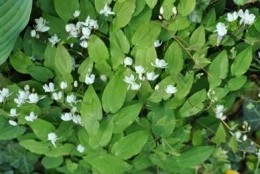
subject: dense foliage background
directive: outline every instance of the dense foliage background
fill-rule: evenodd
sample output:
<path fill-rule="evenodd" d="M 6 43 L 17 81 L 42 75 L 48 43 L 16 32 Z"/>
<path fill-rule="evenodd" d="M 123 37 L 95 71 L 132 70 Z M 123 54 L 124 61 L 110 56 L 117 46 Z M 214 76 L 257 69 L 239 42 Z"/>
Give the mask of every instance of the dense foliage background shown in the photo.
<path fill-rule="evenodd" d="M 260 137 L 259 73 L 260 69 L 260 28 L 259 1 L 243 0 L 227 1 L 223 0 L 43 0 L 9 0 L 0 2 L 0 89 L 0 171 L 5 174 L 18 173 L 103 173 L 107 174 L 122 173 L 181 173 L 186 174 L 193 173 L 213 174 L 259 173 L 260 153 L 259 149 Z"/>

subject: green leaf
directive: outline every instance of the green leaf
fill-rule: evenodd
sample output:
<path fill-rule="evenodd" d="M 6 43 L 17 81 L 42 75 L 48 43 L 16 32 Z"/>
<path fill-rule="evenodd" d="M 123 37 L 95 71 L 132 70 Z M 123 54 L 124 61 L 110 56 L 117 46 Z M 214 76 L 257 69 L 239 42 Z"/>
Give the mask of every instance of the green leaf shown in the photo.
<path fill-rule="evenodd" d="M 96 93 L 93 87 L 94 86 L 89 86 L 84 95 L 83 100 L 81 104 L 81 108 L 80 112 L 82 116 L 82 121 L 83 125 L 85 125 L 84 122 L 87 121 L 83 118 L 90 117 L 91 117 L 98 120 L 102 119 L 102 107 L 99 98 Z"/>
<path fill-rule="evenodd" d="M 30 139 L 28 140 L 20 141 L 19 144 L 26 149 L 32 152 L 32 153 L 39 154 L 47 154 L 49 151 L 49 149 L 47 145 L 46 144 L 46 143 L 41 142 Z"/>
<path fill-rule="evenodd" d="M 140 65 L 146 68 L 146 71 L 153 71 L 154 69 L 154 68 L 151 64 L 153 61 L 154 63 L 157 56 L 156 50 L 153 45 L 152 47 L 147 48 L 139 47 L 135 47 L 136 51 L 135 54 L 134 58 L 135 56 L 135 65 Z"/>
<path fill-rule="evenodd" d="M 177 98 L 181 99 L 185 97 L 189 94 L 190 90 L 191 90 L 194 79 L 194 73 L 192 72 L 187 72 L 187 73 L 184 78 L 182 75 L 180 75 L 178 76 L 177 81 L 177 88 L 178 90 L 175 95 L 176 95 Z"/>
<path fill-rule="evenodd" d="M 112 78 L 109 82 L 104 90 L 102 97 L 102 103 L 104 111 L 108 113 L 109 112 L 114 113 L 118 111 L 123 105 L 125 100 L 127 90 L 127 86 L 125 82 L 123 81 L 124 77 L 124 75 L 122 71 L 118 71 Z"/>
<path fill-rule="evenodd" d="M 127 54 L 128 53 L 130 49 L 130 45 L 128 40 L 123 31 L 119 29 L 118 30 L 112 31 L 110 31 L 110 44 L 117 48 L 121 50 L 125 53 Z"/>
<path fill-rule="evenodd" d="M 55 0 L 54 2 L 54 6 L 56 11 L 60 18 L 62 18 L 64 21 L 68 21 L 69 19 L 73 18 L 73 14 L 75 10 L 79 10 L 79 1 L 77 0 Z"/>
<path fill-rule="evenodd" d="M 188 117 L 196 114 L 203 110 L 204 105 L 203 103 L 206 99 L 206 93 L 205 89 L 202 89 L 194 94 L 190 97 L 189 97 L 182 107 L 180 108 L 179 112 L 179 116 L 184 117 Z"/>
<path fill-rule="evenodd" d="M 243 87 L 247 80 L 246 76 L 239 76 L 241 77 L 236 77 L 229 80 L 227 86 L 230 91 L 234 91 L 239 89 Z"/>
<path fill-rule="evenodd" d="M 3 64 L 10 54 L 15 44 L 17 38 L 20 32 L 24 29 L 27 24 L 29 20 L 30 15 L 32 6 L 32 0 L 10 0 L 6 1 L 1 1 L 0 10 L 0 27 L 1 25 L 0 32 L 0 64 Z"/>
<path fill-rule="evenodd" d="M 40 66 L 29 66 L 28 68 L 28 72 L 34 79 L 39 81 L 42 82 L 47 82 L 48 80 L 53 78 L 54 76 L 53 72 L 47 68 Z"/>
<path fill-rule="evenodd" d="M 236 4 L 241 6 L 245 4 L 247 0 L 234 0 L 234 1 Z"/>
<path fill-rule="evenodd" d="M 121 3 L 117 1 L 114 7 L 116 15 L 116 16 L 113 21 L 113 26 L 117 29 L 121 28 L 127 25 L 129 22 L 135 10 L 136 4 L 135 0 L 125 0 L 125 1 Z"/>
<path fill-rule="evenodd" d="M 205 30 L 203 25 L 199 26 L 192 34 L 190 40 L 190 44 L 196 46 L 197 49 L 201 48 L 205 43 Z"/>
<path fill-rule="evenodd" d="M 209 67 L 208 74 L 208 78 L 210 86 L 212 89 L 220 85 L 223 78 L 224 80 L 227 77 L 229 64 L 228 61 L 227 52 L 225 51 L 220 52 L 217 56 L 212 62 Z"/>
<path fill-rule="evenodd" d="M 190 168 L 198 165 L 203 163 L 206 159 L 207 160 L 210 155 L 214 152 L 215 148 L 210 146 L 200 146 L 198 147 L 194 147 L 190 150 L 187 151 L 183 153 L 175 159 L 178 165 L 182 168 Z"/>
<path fill-rule="evenodd" d="M 20 51 L 16 52 L 10 56 L 10 62 L 12 66 L 17 72 L 25 74 L 28 74 L 28 67 L 34 65 L 34 64 L 28 56 L 24 53 Z"/>
<path fill-rule="evenodd" d="M 89 59 L 91 58 L 86 58 L 80 65 L 78 69 L 78 74 L 80 74 L 79 81 L 84 82 L 85 80 L 86 75 L 90 73 L 92 71 L 93 67 L 93 60 Z"/>
<path fill-rule="evenodd" d="M 232 65 L 231 66 L 231 74 L 237 77 L 243 75 L 249 68 L 251 64 L 252 58 L 252 48 L 253 47 L 249 46 L 248 47 L 239 53 L 236 57 Z"/>
<path fill-rule="evenodd" d="M 152 21 L 141 24 L 139 27 L 138 27 L 132 38 L 132 43 L 140 47 L 149 47 L 153 46 L 154 42 L 157 38 L 159 35 L 161 31 L 161 27 L 160 23 Z"/>
<path fill-rule="evenodd" d="M 194 9 L 196 4 L 196 0 L 181 0 L 178 5 L 178 13 L 184 16 L 186 16 L 190 14 Z"/>
<path fill-rule="evenodd" d="M 165 54 L 164 58 L 167 63 L 168 63 L 168 68 L 165 70 L 169 70 L 172 75 L 174 76 L 178 75 L 181 71 L 183 67 L 184 61 L 184 60 L 183 56 L 182 51 L 178 43 L 176 42 L 172 42 L 172 43 L 168 48 Z"/>
<path fill-rule="evenodd" d="M 215 135 L 212 139 L 212 142 L 217 143 L 215 144 L 220 145 L 222 143 L 226 143 L 227 139 L 226 141 L 227 135 L 224 127 L 221 122 L 220 124 Z"/>
<path fill-rule="evenodd" d="M 148 139 L 148 135 L 147 132 L 143 131 L 139 131 L 132 133 L 118 140 L 112 147 L 111 152 L 116 156 L 122 159 L 128 159 L 137 154 L 141 151 L 142 148 L 146 143 Z"/>
<path fill-rule="evenodd" d="M 55 130 L 55 127 L 49 122 L 41 119 L 37 119 L 31 123 L 30 122 L 30 126 L 36 136 L 40 139 L 44 141 L 47 140 L 48 136 L 49 133 Z"/>
<path fill-rule="evenodd" d="M 140 103 L 136 103 L 138 104 L 135 104 L 125 107 L 114 115 L 112 117 L 114 121 L 114 128 L 113 133 L 119 133 L 126 129 L 129 126 L 136 120 L 141 110 L 142 106 L 142 104 Z"/>
<path fill-rule="evenodd" d="M 52 148 L 51 150 L 44 154 L 47 156 L 52 157 L 59 157 L 61 156 L 70 155 L 73 149 L 75 149 L 75 146 L 72 144 L 70 144 L 66 143 L 68 144 L 60 145 L 56 148 Z"/>
<path fill-rule="evenodd" d="M 119 158 L 109 154 L 102 152 L 90 152 L 85 158 L 84 156 L 84 161 L 85 161 L 91 165 L 93 169 L 97 170 L 100 173 L 112 174 L 121 173 L 125 173 L 126 170 L 130 168 L 130 166 L 125 162 Z"/>
<path fill-rule="evenodd" d="M 105 60 L 109 58 L 109 54 L 107 48 L 105 44 L 99 37 L 95 35 L 91 35 L 91 36 L 88 42 L 89 45 L 88 46 L 89 56 L 94 62 L 99 63 L 100 63 Z"/>
<path fill-rule="evenodd" d="M 174 21 L 170 22 L 167 28 L 168 30 L 173 31 L 177 31 L 182 30 L 188 27 L 189 27 L 190 23 L 190 22 L 186 16 L 178 15 L 177 15 Z"/>
<path fill-rule="evenodd" d="M 45 158 L 44 156 L 41 162 L 43 166 L 47 169 L 56 168 L 60 166 L 63 162 L 63 157 L 49 157 L 45 156 Z"/>
<path fill-rule="evenodd" d="M 5 119 L 1 119 L 0 128 L 1 129 L 0 134 L 0 140 L 9 140 L 20 137 L 22 135 L 23 135 L 26 130 L 26 128 L 21 126 L 12 126 L 5 121 L 3 120 Z"/>
<path fill-rule="evenodd" d="M 57 54 L 56 53 L 56 47 L 52 47 L 51 44 L 48 44 L 45 50 L 44 57 L 44 66 L 52 70 L 53 71 L 55 70 L 54 63 L 53 63 L 55 59 L 53 55 Z"/>
<path fill-rule="evenodd" d="M 61 45 L 58 45 L 55 56 L 54 61 L 55 69 L 56 73 L 60 75 L 69 74 L 72 70 L 72 59 L 69 53 L 65 47 Z"/>
<path fill-rule="evenodd" d="M 158 0 L 145 0 L 145 1 L 149 7 L 149 8 L 153 9 L 157 3 Z"/>

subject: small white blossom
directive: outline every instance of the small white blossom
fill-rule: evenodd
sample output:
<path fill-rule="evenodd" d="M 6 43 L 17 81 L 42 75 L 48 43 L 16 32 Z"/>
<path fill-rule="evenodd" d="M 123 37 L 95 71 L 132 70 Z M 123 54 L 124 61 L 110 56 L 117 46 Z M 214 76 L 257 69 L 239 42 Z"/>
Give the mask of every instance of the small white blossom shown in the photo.
<path fill-rule="evenodd" d="M 78 87 L 78 82 L 76 81 L 74 81 L 73 85 L 75 88 Z"/>
<path fill-rule="evenodd" d="M 241 131 L 236 131 L 233 135 L 239 143 L 240 142 L 242 141 L 240 139 L 242 135 Z"/>
<path fill-rule="evenodd" d="M 25 120 L 29 122 L 32 122 L 38 118 L 37 114 L 36 116 L 34 112 L 30 112 L 30 114 L 26 116 L 25 115 Z"/>
<path fill-rule="evenodd" d="M 81 119 L 80 115 L 76 114 L 73 114 L 72 119 L 72 121 L 76 124 L 81 124 Z"/>
<path fill-rule="evenodd" d="M 100 75 L 100 79 L 104 82 L 108 81 L 107 80 L 107 76 L 105 75 Z"/>
<path fill-rule="evenodd" d="M 43 87 L 43 88 L 46 93 L 50 92 L 54 92 L 55 91 L 54 87 L 54 83 L 50 82 L 49 84 L 45 84 Z"/>
<path fill-rule="evenodd" d="M 43 18 L 41 17 L 37 19 L 35 19 L 36 24 L 35 29 L 35 30 L 39 32 L 45 32 L 49 30 L 51 28 L 46 25 L 47 21 Z"/>
<path fill-rule="evenodd" d="M 226 116 L 224 114 L 224 105 L 217 105 L 215 109 L 216 117 L 221 120 L 225 120 L 226 118 Z"/>
<path fill-rule="evenodd" d="M 126 66 L 124 67 L 129 66 L 133 64 L 133 61 L 131 57 L 125 57 L 124 62 L 124 66 Z"/>
<path fill-rule="evenodd" d="M 156 58 L 154 65 L 152 62 L 151 65 L 157 68 L 161 68 L 162 69 L 166 68 L 168 64 L 164 61 L 166 60 Z"/>
<path fill-rule="evenodd" d="M 159 77 L 159 74 L 155 74 L 154 72 L 147 72 L 146 75 L 147 80 L 149 81 L 153 81 Z"/>
<path fill-rule="evenodd" d="M 14 98 L 14 101 L 17 105 L 19 107 L 24 103 L 25 103 L 28 98 L 30 94 L 29 91 L 27 91 L 19 90 L 17 98 Z"/>
<path fill-rule="evenodd" d="M 78 146 L 77 144 L 77 150 L 79 153 L 83 153 L 85 151 L 85 147 L 83 145 L 79 144 Z"/>
<path fill-rule="evenodd" d="M 72 119 L 72 114 L 70 113 L 65 113 L 61 115 L 61 120 L 66 121 L 71 121 Z"/>
<path fill-rule="evenodd" d="M 86 74 L 85 81 L 86 84 L 89 85 L 93 84 L 95 80 L 95 75 L 93 74 Z"/>
<path fill-rule="evenodd" d="M 114 15 L 115 13 L 111 11 L 111 7 L 108 7 L 110 6 L 106 3 L 102 10 L 100 10 L 99 14 L 106 16 L 110 15 Z"/>
<path fill-rule="evenodd" d="M 140 65 L 136 66 L 135 65 L 135 70 L 137 74 L 143 74 L 145 71 L 144 67 Z"/>
<path fill-rule="evenodd" d="M 9 114 L 10 117 L 16 117 L 18 115 L 17 112 L 16 108 L 11 108 Z"/>
<path fill-rule="evenodd" d="M 173 6 L 172 11 L 174 15 L 177 15 L 178 12 L 176 6 Z"/>
<path fill-rule="evenodd" d="M 177 88 L 172 85 L 167 85 L 165 89 L 165 92 L 168 94 L 173 94 L 177 92 Z"/>
<path fill-rule="evenodd" d="M 52 99 L 56 100 L 57 101 L 61 99 L 63 95 L 61 91 L 57 92 L 52 93 Z"/>
<path fill-rule="evenodd" d="M 64 88 L 65 90 L 68 86 L 67 82 L 62 81 L 60 84 L 60 88 L 64 90 Z"/>
<path fill-rule="evenodd" d="M 237 20 L 238 16 L 238 13 L 236 12 L 232 12 L 234 13 L 227 13 L 227 20 L 228 22 L 232 22 L 236 20 Z"/>
<path fill-rule="evenodd" d="M 68 24 L 65 26 L 65 30 L 69 33 L 69 37 L 77 38 L 78 36 L 78 31 L 75 25 L 73 24 Z"/>
<path fill-rule="evenodd" d="M 162 44 L 163 43 L 159 40 L 156 40 L 154 43 L 154 47 L 156 48 L 161 46 Z"/>
<path fill-rule="evenodd" d="M 40 99 L 37 93 L 31 93 L 28 97 L 28 103 L 37 103 Z"/>
<path fill-rule="evenodd" d="M 31 30 L 30 34 L 32 35 L 30 36 L 34 38 L 35 37 L 36 39 L 37 35 L 36 30 L 32 29 L 34 30 Z"/>
<path fill-rule="evenodd" d="M 19 124 L 17 122 L 13 120 L 9 120 L 8 123 L 12 126 L 17 126 Z"/>
<path fill-rule="evenodd" d="M 81 12 L 79 10 L 75 10 L 77 11 L 74 11 L 73 16 L 75 18 L 79 17 L 79 16 Z"/>
<path fill-rule="evenodd" d="M 76 96 L 74 94 L 70 94 L 72 95 L 68 95 L 66 98 L 66 101 L 69 103 L 76 103 Z"/>
<path fill-rule="evenodd" d="M 227 34 L 227 29 L 225 25 L 223 24 L 225 23 L 220 22 L 218 24 L 217 22 L 216 29 L 216 30 L 218 34 L 218 36 L 223 37 Z"/>
<path fill-rule="evenodd" d="M 83 48 L 87 48 L 88 46 L 88 42 L 85 40 L 84 40 L 80 42 L 80 46 Z"/>
<path fill-rule="evenodd" d="M 240 19 L 240 24 L 250 25 L 254 23 L 255 19 L 255 15 L 254 14 L 250 14 L 248 9 L 244 10 L 246 11 L 244 13 L 242 9 L 241 8 L 238 12 L 238 16 L 242 19 Z"/>
<path fill-rule="evenodd" d="M 57 135 L 53 132 L 50 132 L 48 135 L 48 139 L 56 148 L 56 142 L 58 139 Z"/>
<path fill-rule="evenodd" d="M 91 34 L 91 29 L 90 29 L 87 27 L 83 27 L 81 31 L 82 31 L 82 35 L 80 39 L 81 40 L 85 39 L 89 39 L 89 38 Z"/>
<path fill-rule="evenodd" d="M 52 47 L 60 41 L 60 40 L 56 34 L 52 36 L 53 37 L 48 38 L 49 42 L 51 43 Z"/>
<path fill-rule="evenodd" d="M 89 21 L 89 27 L 93 29 L 98 29 L 99 25 L 98 27 L 98 23 L 97 20 L 91 19 Z"/>
<path fill-rule="evenodd" d="M 0 90 L 0 103 L 2 103 L 6 100 L 9 95 L 10 95 L 9 90 L 8 88 L 2 88 L 4 89 Z"/>
<path fill-rule="evenodd" d="M 125 77 L 124 80 L 127 84 L 131 85 L 131 84 L 135 83 L 135 78 L 133 74 L 130 75 Z"/>
<path fill-rule="evenodd" d="M 162 16 L 164 12 L 164 10 L 162 6 L 161 6 L 159 11 Z"/>
<path fill-rule="evenodd" d="M 133 85 L 132 83 L 130 89 L 133 90 L 139 90 L 141 88 L 141 84 L 138 84 L 134 82 Z"/>

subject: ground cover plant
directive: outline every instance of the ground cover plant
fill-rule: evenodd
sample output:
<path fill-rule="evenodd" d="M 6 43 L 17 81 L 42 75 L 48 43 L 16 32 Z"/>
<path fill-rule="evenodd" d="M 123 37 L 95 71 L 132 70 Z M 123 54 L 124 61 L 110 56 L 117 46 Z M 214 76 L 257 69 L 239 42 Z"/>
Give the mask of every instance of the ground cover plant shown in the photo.
<path fill-rule="evenodd" d="M 259 80 L 260 62 L 260 28 L 259 1 L 240 0 L 229 1 L 223 0 L 61 0 L 9 0 L 0 2 L 0 64 L 0 171 L 5 174 L 18 173 L 93 173 L 116 174 L 124 173 L 223 174 L 249 173 L 256 174 L 260 173 L 260 130 Z"/>

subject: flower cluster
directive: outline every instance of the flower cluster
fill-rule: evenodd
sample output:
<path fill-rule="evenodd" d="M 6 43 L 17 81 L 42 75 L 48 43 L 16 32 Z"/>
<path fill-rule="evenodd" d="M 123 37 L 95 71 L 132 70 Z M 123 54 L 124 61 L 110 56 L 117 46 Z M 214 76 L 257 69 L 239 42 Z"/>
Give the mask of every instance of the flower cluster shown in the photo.
<path fill-rule="evenodd" d="M 35 19 L 36 26 L 35 24 L 33 31 L 32 29 L 31 32 L 31 37 L 40 38 L 39 32 L 42 33 L 46 32 L 51 28 L 45 24 L 47 24 L 47 22 L 44 18 L 40 17 L 41 18 Z"/>
<path fill-rule="evenodd" d="M 224 106 L 222 105 L 217 105 L 215 109 L 215 113 L 217 118 L 223 121 L 224 119 L 225 121 L 226 117 L 224 114 Z"/>
<path fill-rule="evenodd" d="M 3 103 L 7 98 L 10 94 L 9 93 L 9 89 L 7 88 L 2 88 L 4 89 L 0 90 L 0 103 Z"/>

